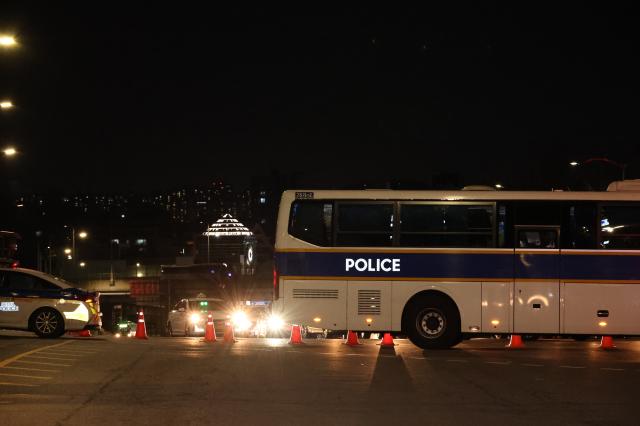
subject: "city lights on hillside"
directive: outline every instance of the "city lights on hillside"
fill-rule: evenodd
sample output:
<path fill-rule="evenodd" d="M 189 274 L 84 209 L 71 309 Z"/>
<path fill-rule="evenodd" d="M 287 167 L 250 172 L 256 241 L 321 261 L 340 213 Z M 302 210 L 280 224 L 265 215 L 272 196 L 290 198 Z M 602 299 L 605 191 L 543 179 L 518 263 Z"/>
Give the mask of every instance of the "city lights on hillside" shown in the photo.
<path fill-rule="evenodd" d="M 4 34 L 0 35 L 0 47 L 14 47 L 18 44 L 14 36 L 10 35 L 9 35 Z"/>

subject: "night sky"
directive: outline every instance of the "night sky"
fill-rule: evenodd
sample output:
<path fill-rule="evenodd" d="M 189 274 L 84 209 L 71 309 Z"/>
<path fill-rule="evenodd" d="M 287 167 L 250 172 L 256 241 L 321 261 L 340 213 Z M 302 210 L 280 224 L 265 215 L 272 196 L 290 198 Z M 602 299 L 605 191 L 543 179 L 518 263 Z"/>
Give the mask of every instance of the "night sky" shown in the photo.
<path fill-rule="evenodd" d="M 637 117 L 640 73 L 636 11 L 600 4 L 596 9 L 583 6 L 511 9 L 502 7 L 395 9 L 380 8 L 299 10 L 269 7 L 233 10 L 185 2 L 135 9 L 127 3 L 59 2 L 46 10 L 35 3 L 1 3 L 0 31 L 17 34 L 21 47 L 12 51 L 0 51 L 0 97 L 10 97 L 18 108 L 0 115 L 0 143 L 17 145 L 22 155 L 2 162 L 2 179 L 9 179 L 18 191 L 102 191 L 155 190 L 209 182 L 218 177 L 242 187 L 254 176 L 295 173 L 301 183 L 332 186 L 356 182 L 427 182 L 436 173 L 460 174 L 464 183 L 492 184 L 498 181 L 512 188 L 562 186 L 568 177 L 570 160 L 604 156 L 629 165 L 627 176 L 640 177 Z"/>

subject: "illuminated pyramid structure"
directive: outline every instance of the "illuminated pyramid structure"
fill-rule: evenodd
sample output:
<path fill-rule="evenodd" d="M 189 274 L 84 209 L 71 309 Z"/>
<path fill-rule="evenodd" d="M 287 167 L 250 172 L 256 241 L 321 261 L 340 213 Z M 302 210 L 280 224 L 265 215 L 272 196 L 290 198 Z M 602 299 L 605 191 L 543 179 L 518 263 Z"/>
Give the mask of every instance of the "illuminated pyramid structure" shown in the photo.
<path fill-rule="evenodd" d="M 252 267 L 255 263 L 256 239 L 253 233 L 243 224 L 236 219 L 230 214 L 226 213 L 202 233 L 198 239 L 197 247 L 198 251 L 196 259 L 196 263 L 208 263 L 225 262 L 232 265 L 236 265 L 241 268 Z"/>
<path fill-rule="evenodd" d="M 252 236 L 253 234 L 247 227 L 227 213 L 225 214 L 213 224 L 204 232 L 203 236 L 216 237 L 243 236 Z"/>

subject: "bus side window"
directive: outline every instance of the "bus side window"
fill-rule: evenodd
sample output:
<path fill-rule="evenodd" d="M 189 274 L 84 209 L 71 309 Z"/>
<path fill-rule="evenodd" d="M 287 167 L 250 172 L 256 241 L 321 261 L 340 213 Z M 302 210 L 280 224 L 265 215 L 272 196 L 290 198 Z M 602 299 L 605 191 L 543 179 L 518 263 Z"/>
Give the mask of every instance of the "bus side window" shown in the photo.
<path fill-rule="evenodd" d="M 494 237 L 493 226 L 494 208 L 493 204 L 469 203 L 439 203 L 403 202 L 400 208 L 400 246 L 409 247 L 449 247 L 472 248 L 485 248 L 494 247 Z"/>
<path fill-rule="evenodd" d="M 310 200 L 300 200 L 294 202 L 291 207 L 289 226 L 289 234 L 303 241 L 319 246 L 332 246 L 333 202 Z"/>
<path fill-rule="evenodd" d="M 338 202 L 337 207 L 338 211 L 337 218 L 336 246 L 347 246 L 362 247 L 364 246 L 381 247 L 393 246 L 394 204 L 389 202 L 370 203 L 360 202 Z"/>
<path fill-rule="evenodd" d="M 600 247 L 606 249 L 621 249 L 636 250 L 640 249 L 640 205 L 604 205 L 601 207 L 600 224 Z"/>
<path fill-rule="evenodd" d="M 597 234 L 596 230 L 597 210 L 597 203 L 571 203 L 564 209 L 561 236 L 562 249 L 594 249 L 597 247 L 596 240 Z"/>
<path fill-rule="evenodd" d="M 497 204 L 496 212 L 497 212 L 496 226 L 497 236 L 497 248 L 512 248 L 514 239 L 513 232 L 514 227 L 513 220 L 513 212 L 514 210 L 512 204 L 505 202 L 501 202 Z"/>

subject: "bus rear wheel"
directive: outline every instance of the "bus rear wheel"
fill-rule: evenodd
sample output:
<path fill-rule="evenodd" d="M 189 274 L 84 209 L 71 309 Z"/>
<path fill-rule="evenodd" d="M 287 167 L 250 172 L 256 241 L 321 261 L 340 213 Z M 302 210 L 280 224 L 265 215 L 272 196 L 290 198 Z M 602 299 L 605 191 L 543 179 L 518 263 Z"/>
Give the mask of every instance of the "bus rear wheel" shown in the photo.
<path fill-rule="evenodd" d="M 454 303 L 444 295 L 436 294 L 431 294 L 418 297 L 410 302 L 405 311 L 403 321 L 403 330 L 411 341 L 417 346 L 424 349 L 440 349 L 449 348 L 461 342 L 460 319 L 458 311 Z"/>

